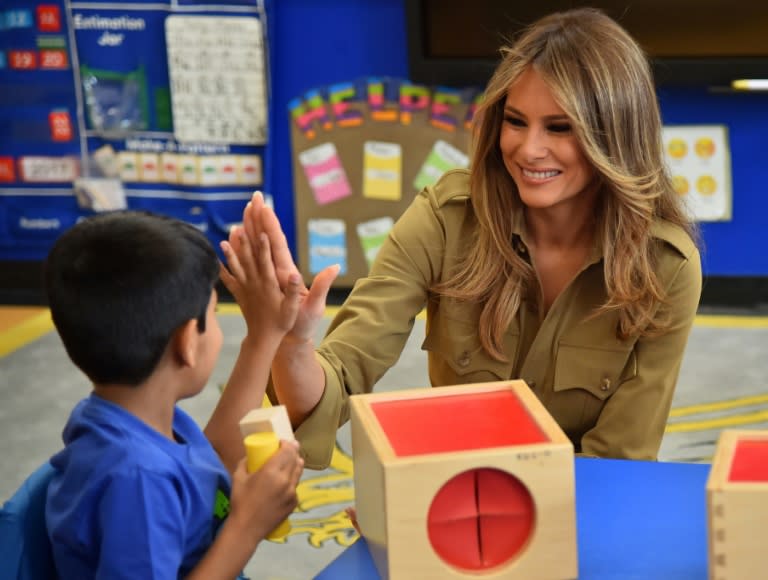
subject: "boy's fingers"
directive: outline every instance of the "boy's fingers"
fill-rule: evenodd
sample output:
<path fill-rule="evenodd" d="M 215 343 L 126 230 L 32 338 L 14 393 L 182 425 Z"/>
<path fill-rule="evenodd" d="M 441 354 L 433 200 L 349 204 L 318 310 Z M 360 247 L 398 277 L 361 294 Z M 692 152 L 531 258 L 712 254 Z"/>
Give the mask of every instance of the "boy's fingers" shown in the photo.
<path fill-rule="evenodd" d="M 248 278 L 247 273 L 252 272 L 257 268 L 256 264 L 256 260 L 254 256 L 254 251 L 251 238 L 249 238 L 245 228 L 241 228 L 239 232 L 241 238 L 240 243 L 240 251 L 238 256 L 241 267 L 242 277 L 241 279 L 245 280 Z"/>
<path fill-rule="evenodd" d="M 224 263 L 220 261 L 219 264 L 219 277 L 222 282 L 227 289 L 235 296 L 235 292 L 233 292 L 234 286 L 237 283 L 228 270 Z"/>
<path fill-rule="evenodd" d="M 299 458 L 294 465 L 294 469 L 291 476 L 292 486 L 295 488 L 300 480 L 303 470 L 304 463 L 303 459 Z"/>
<path fill-rule="evenodd" d="M 229 271 L 227 273 L 230 283 L 233 283 L 244 278 L 245 275 L 241 264 L 236 253 L 230 243 L 226 241 L 222 241 L 220 246 L 226 258 Z M 226 276 L 222 280 L 227 284 Z M 241 242 L 240 246 L 247 245 L 247 242 L 244 244 Z M 226 287 L 231 290 L 229 285 Z M 236 238 L 239 234 L 235 234 Z"/>
<path fill-rule="evenodd" d="M 233 252 L 237 253 L 239 251 L 240 243 L 237 231 L 240 226 L 231 226 L 228 236 L 228 242 L 232 248 Z"/>
<path fill-rule="evenodd" d="M 274 462 L 274 468 L 280 471 L 292 471 L 293 464 L 295 463 L 297 455 L 297 449 L 291 445 L 286 445 L 287 441 L 282 441 L 278 450 L 268 461 L 270 462 Z"/>

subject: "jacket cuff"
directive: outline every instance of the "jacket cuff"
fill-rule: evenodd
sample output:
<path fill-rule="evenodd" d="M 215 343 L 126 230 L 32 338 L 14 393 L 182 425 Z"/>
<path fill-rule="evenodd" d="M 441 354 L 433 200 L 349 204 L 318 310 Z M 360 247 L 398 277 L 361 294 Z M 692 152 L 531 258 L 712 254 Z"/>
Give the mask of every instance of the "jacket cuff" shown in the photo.
<path fill-rule="evenodd" d="M 343 404 L 340 385 L 333 370 L 327 361 L 321 356 L 316 355 L 325 375 L 325 387 L 322 397 L 316 406 L 295 431 L 295 437 L 300 443 L 301 455 L 305 462 L 305 466 L 311 469 L 322 470 L 329 466 L 336 443 L 336 437 Z"/>

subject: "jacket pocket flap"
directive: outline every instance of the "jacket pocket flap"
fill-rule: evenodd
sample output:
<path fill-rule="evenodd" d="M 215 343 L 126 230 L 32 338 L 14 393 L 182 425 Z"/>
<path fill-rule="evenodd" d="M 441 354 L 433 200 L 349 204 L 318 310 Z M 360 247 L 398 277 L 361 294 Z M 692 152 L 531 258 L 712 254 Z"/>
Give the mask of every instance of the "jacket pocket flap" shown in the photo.
<path fill-rule="evenodd" d="M 457 320 L 443 317 L 438 319 L 436 324 L 432 324 L 422 344 L 422 350 L 428 351 L 440 356 L 456 375 L 462 376 L 479 371 L 487 371 L 503 380 L 509 379 L 519 338 L 518 335 L 508 334 L 504 336 L 505 350 L 509 358 L 508 362 L 494 360 L 481 348 L 476 325 Z"/>
<path fill-rule="evenodd" d="M 636 375 L 636 363 L 633 349 L 615 350 L 560 344 L 557 352 L 555 373 L 553 390 L 557 392 L 572 389 L 584 389 L 602 401 L 612 395 L 621 383 Z"/>

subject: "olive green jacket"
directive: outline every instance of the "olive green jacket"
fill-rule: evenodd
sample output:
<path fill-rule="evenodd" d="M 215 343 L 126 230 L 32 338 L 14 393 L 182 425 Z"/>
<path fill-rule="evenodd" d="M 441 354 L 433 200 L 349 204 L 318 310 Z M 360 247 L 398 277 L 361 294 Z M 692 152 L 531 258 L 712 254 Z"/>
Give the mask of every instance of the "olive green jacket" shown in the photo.
<path fill-rule="evenodd" d="M 427 308 L 426 337 L 421 348 L 428 352 L 429 377 L 433 386 L 523 378 L 573 442 L 576 452 L 590 456 L 655 460 L 660 445 L 684 351 L 700 298 L 702 279 L 700 257 L 695 244 L 681 228 L 665 222 L 655 223 L 652 231 L 660 246 L 657 275 L 668 295 L 664 307 L 671 323 L 669 332 L 659 337 L 619 340 L 616 335 L 618 313 L 609 313 L 587 319 L 595 307 L 606 301 L 602 252 L 597 246 L 585 266 L 553 304 L 543 321 L 530 304 L 524 302 L 503 339 L 508 362 L 495 361 L 481 348 L 478 335 L 479 307 L 435 296 L 428 289 L 450 271 L 470 248 L 475 223 L 469 197 L 469 177 L 465 169 L 447 172 L 437 184 L 421 192 L 392 229 L 368 276 L 359 280 L 316 351 L 326 377 L 325 391 L 318 405 L 296 431 L 308 466 L 321 469 L 329 463 L 335 442 L 336 428 L 349 419 L 348 396 L 367 392 L 398 359 L 421 309 Z M 527 253 L 522 215 L 515 216 L 516 233 L 513 245 L 522 256 Z"/>

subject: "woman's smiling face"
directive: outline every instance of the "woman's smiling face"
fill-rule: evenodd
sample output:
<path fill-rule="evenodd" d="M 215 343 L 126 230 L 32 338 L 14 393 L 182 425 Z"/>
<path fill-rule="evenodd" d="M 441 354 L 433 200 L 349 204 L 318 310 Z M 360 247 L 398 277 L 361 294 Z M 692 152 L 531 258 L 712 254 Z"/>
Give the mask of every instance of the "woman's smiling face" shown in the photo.
<path fill-rule="evenodd" d="M 508 89 L 499 143 L 505 166 L 518 187 L 521 199 L 526 206 L 532 209 L 545 209 L 586 202 L 579 196 L 593 183 L 596 172 L 586 157 L 572 129 L 572 122 L 554 98 L 548 86 L 535 69 L 530 67 Z"/>

